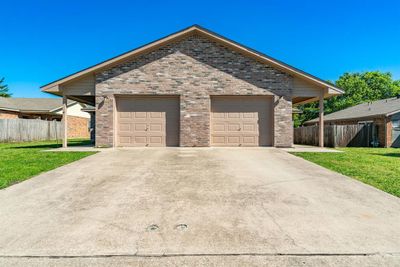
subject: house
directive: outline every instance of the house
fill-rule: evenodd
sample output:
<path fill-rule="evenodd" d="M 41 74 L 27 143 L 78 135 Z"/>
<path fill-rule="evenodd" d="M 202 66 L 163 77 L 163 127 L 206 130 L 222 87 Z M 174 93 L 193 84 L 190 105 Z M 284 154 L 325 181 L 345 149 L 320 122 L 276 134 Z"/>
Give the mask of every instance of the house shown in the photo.
<path fill-rule="evenodd" d="M 50 83 L 41 87 L 43 91 L 63 97 L 65 107 L 67 98 L 95 106 L 95 146 L 181 146 L 185 147 L 230 146 L 265 146 L 290 147 L 293 143 L 292 105 L 319 100 L 321 125 L 323 125 L 323 99 L 335 95 L 343 93 L 340 89 L 316 77 L 199 26 L 195 25 L 165 37 Z"/>
<path fill-rule="evenodd" d="M 17 119 L 15 118 L 28 119 L 54 120 L 61 121 L 63 114 L 63 106 L 61 98 L 8 98 L 0 97 L 0 119 Z M 83 108 L 90 109 L 86 104 L 82 104 L 75 101 L 69 100 L 67 103 L 68 127 L 68 137 L 73 138 L 87 138 L 90 134 L 90 113 L 82 111 Z"/>
<path fill-rule="evenodd" d="M 372 124 L 380 147 L 400 147 L 400 96 L 391 98 L 364 103 L 351 107 L 326 115 L 324 119 L 326 124 L 335 125 L 367 124 Z M 304 125 L 313 125 L 318 124 L 318 119 L 314 119 L 304 123 Z"/>

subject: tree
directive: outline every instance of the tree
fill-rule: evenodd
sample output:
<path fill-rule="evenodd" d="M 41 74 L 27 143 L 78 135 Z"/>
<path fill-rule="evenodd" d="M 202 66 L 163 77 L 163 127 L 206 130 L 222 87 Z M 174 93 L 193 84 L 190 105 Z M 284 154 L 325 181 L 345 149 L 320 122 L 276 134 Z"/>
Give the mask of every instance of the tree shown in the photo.
<path fill-rule="evenodd" d="M 391 73 L 385 73 L 377 71 L 372 72 L 352 73 L 345 73 L 334 83 L 337 87 L 341 88 L 346 92 L 342 95 L 333 97 L 324 101 L 324 106 L 325 114 L 331 113 L 353 106 L 366 102 L 393 97 L 400 94 L 400 80 L 393 80 Z M 297 107 L 304 113 L 294 116 L 295 122 L 295 128 L 301 125 L 306 121 L 318 117 L 318 104 L 314 102 Z"/>
<path fill-rule="evenodd" d="M 9 93 L 9 90 L 8 85 L 2 83 L 4 83 L 4 78 L 1 78 L 0 81 L 0 97 L 11 97 L 12 94 Z"/>

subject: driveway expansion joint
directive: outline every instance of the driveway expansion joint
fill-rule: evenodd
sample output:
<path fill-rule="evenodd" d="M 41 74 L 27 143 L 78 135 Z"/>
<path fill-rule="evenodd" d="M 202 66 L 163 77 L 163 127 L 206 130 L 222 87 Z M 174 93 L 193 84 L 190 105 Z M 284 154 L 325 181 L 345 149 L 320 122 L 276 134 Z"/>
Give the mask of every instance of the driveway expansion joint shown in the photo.
<path fill-rule="evenodd" d="M 377 252 L 375 253 L 193 253 L 195 254 L 187 253 L 179 253 L 149 254 L 106 254 L 84 255 L 0 255 L 0 258 L 46 258 L 50 259 L 67 258 L 102 258 L 119 257 L 152 258 L 175 257 L 218 257 L 253 256 L 257 257 L 258 256 L 289 257 L 341 257 L 345 256 L 352 257 L 385 256 L 393 256 L 400 257 L 400 252 L 390 253 L 381 253 Z"/>

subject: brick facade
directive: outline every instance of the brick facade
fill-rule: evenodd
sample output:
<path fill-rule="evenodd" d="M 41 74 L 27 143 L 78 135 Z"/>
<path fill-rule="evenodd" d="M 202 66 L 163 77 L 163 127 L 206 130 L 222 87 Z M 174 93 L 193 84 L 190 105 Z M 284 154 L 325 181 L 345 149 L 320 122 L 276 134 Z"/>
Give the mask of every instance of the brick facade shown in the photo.
<path fill-rule="evenodd" d="M 276 96 L 275 98 L 274 115 L 274 146 L 279 147 L 287 147 L 292 146 L 293 142 L 293 133 L 292 110 L 292 104 L 291 97 L 285 96 L 280 97 Z"/>
<path fill-rule="evenodd" d="M 67 122 L 68 126 L 68 138 L 88 138 L 90 137 L 89 124 L 90 122 L 88 118 L 79 117 L 75 116 L 68 116 Z"/>
<path fill-rule="evenodd" d="M 197 35 L 192 35 L 180 41 L 170 44 L 126 62 L 96 74 L 96 146 L 112 146 L 114 137 L 114 123 L 115 95 L 180 95 L 181 124 L 180 129 L 180 146 L 210 146 L 210 95 L 269 95 L 274 98 L 274 146 L 292 146 L 292 122 L 291 113 L 292 105 L 291 98 L 293 83 L 293 78 L 289 75 L 225 47 L 218 43 Z"/>
<path fill-rule="evenodd" d="M 14 112 L 4 111 L 5 110 L 0 110 L 0 119 L 13 119 L 18 118 L 18 113 Z"/>

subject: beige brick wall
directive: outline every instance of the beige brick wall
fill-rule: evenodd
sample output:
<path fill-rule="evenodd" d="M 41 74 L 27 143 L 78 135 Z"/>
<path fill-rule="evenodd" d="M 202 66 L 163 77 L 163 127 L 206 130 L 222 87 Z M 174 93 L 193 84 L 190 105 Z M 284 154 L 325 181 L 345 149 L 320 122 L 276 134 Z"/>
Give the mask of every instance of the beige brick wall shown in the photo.
<path fill-rule="evenodd" d="M 289 75 L 225 47 L 217 43 L 199 36 L 190 36 L 178 42 L 167 45 L 154 51 L 97 74 L 96 79 L 96 104 L 97 108 L 96 117 L 96 146 L 112 146 L 114 135 L 113 123 L 114 95 L 179 95 L 181 112 L 180 141 L 180 146 L 210 146 L 210 95 L 270 95 L 275 98 L 274 109 L 275 146 L 292 146 L 292 136 L 291 97 L 293 78 Z M 280 98 L 275 96 L 284 96 Z"/>
<path fill-rule="evenodd" d="M 11 119 L 18 118 L 18 114 L 16 113 L 5 111 L 0 110 L 0 119 Z"/>
<path fill-rule="evenodd" d="M 68 124 L 68 138 L 88 138 L 90 137 L 89 128 L 89 119 L 80 117 L 72 116 L 68 116 L 67 122 Z"/>

